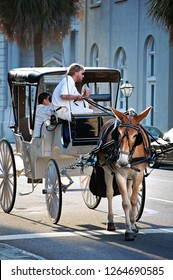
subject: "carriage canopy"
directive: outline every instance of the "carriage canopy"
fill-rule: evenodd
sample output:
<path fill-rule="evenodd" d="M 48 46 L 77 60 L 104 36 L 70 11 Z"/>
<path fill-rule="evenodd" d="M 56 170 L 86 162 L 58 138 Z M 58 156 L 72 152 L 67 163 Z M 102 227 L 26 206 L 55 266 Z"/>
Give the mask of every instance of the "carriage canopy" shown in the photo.
<path fill-rule="evenodd" d="M 37 103 L 38 96 L 40 92 L 45 91 L 52 93 L 54 89 L 67 73 L 67 68 L 63 67 L 42 67 L 36 68 L 18 68 L 10 70 L 8 74 L 8 81 L 10 89 L 12 101 L 13 110 L 14 114 L 14 126 L 15 132 L 20 131 L 20 124 L 25 117 L 29 118 L 30 125 L 30 129 L 33 130 L 34 128 L 35 115 Z M 120 78 L 120 73 L 118 70 L 114 69 L 99 67 L 86 67 L 82 83 L 76 85 L 80 93 L 83 84 L 88 84 L 90 88 L 91 92 L 91 98 L 104 106 L 111 106 L 116 108 L 118 95 L 119 86 Z"/>

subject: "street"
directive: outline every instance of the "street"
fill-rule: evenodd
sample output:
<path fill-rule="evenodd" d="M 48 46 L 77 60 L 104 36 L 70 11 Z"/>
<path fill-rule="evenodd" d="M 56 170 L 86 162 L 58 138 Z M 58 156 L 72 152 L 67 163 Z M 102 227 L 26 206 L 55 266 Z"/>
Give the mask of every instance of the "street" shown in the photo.
<path fill-rule="evenodd" d="M 59 260 L 154 260 L 173 259 L 173 174 L 172 170 L 162 168 L 154 169 L 146 179 L 146 201 L 143 215 L 138 223 L 139 233 L 133 242 L 128 242 L 124 240 L 124 216 L 121 204 L 121 196 L 114 197 L 114 213 L 117 230 L 114 232 L 108 232 L 105 230 L 106 226 L 107 212 L 107 202 L 106 197 L 102 199 L 98 207 L 94 211 L 87 208 L 82 197 L 79 185 L 79 178 L 75 177 L 75 182 L 65 194 L 63 192 L 63 203 L 61 217 L 58 225 L 53 225 L 49 219 L 46 208 L 45 198 L 42 192 L 43 184 L 38 185 L 32 194 L 22 196 L 18 193 L 29 191 L 31 187 L 27 182 L 25 177 L 18 178 L 18 191 L 15 206 L 10 214 L 5 214 L 0 208 L 0 253 L 1 259 L 6 259 L 6 253 L 12 259 L 36 259 Z M 152 170 L 148 169 L 149 173 Z"/>

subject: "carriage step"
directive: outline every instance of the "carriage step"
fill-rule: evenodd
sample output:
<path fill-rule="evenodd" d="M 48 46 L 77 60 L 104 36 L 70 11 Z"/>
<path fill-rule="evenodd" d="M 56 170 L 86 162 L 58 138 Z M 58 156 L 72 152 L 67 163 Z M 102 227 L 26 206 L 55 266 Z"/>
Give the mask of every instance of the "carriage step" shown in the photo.
<path fill-rule="evenodd" d="M 54 189 L 43 189 L 42 192 L 42 194 L 54 194 L 55 193 Z"/>
<path fill-rule="evenodd" d="M 49 188 L 51 189 L 44 189 L 42 190 L 42 194 L 54 194 L 55 193 L 55 189 L 53 188 Z"/>
<path fill-rule="evenodd" d="M 33 179 L 29 178 L 27 179 L 27 183 L 42 183 L 43 182 L 42 178 L 37 179 Z"/>
<path fill-rule="evenodd" d="M 43 189 L 42 192 L 42 194 L 47 194 L 47 189 Z"/>
<path fill-rule="evenodd" d="M 56 189 L 52 188 L 48 188 L 50 189 L 44 189 L 42 190 L 42 194 L 52 194 L 53 195 L 57 193 Z"/>

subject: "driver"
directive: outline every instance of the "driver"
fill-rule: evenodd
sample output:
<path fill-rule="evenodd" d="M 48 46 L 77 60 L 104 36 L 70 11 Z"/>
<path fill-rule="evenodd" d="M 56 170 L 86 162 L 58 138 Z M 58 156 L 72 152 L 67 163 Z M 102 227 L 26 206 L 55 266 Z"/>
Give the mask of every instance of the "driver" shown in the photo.
<path fill-rule="evenodd" d="M 75 83 L 80 82 L 82 82 L 84 76 L 84 72 L 85 70 L 83 66 L 75 63 L 70 65 L 68 69 L 67 74 L 64 78 L 57 86 L 54 91 L 52 97 L 52 103 L 55 107 L 60 106 L 66 106 L 70 112 L 74 114 L 87 113 L 93 113 L 93 109 L 91 105 L 89 105 L 89 103 L 84 100 L 84 98 L 88 98 L 90 94 L 90 89 L 87 87 L 84 88 L 81 95 L 78 91 L 76 87 Z"/>

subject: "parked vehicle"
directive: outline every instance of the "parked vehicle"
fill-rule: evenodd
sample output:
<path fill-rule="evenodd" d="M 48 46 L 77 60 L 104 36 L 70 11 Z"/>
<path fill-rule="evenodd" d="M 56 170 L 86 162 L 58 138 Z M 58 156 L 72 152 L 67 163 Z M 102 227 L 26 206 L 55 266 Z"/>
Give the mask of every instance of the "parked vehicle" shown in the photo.
<path fill-rule="evenodd" d="M 151 139 L 151 145 L 154 150 L 157 154 L 157 158 L 156 156 L 149 164 L 149 167 L 154 168 L 158 168 L 161 166 L 166 165 L 173 166 L 173 128 L 168 131 L 169 132 L 163 133 L 156 127 L 150 126 L 144 126 L 147 131 L 148 131 L 150 139 Z"/>
<path fill-rule="evenodd" d="M 145 126 L 144 124 L 144 127 L 147 131 L 149 134 L 150 139 L 151 141 L 152 142 L 159 139 L 159 138 L 163 139 L 164 134 L 156 127 L 152 126 Z"/>
<path fill-rule="evenodd" d="M 163 139 L 168 142 L 171 143 L 173 143 L 173 128 L 170 129 L 170 130 L 165 133 L 164 134 Z"/>

